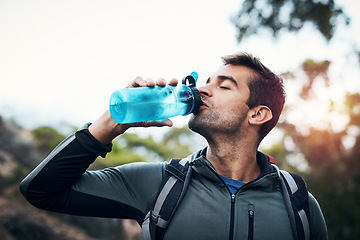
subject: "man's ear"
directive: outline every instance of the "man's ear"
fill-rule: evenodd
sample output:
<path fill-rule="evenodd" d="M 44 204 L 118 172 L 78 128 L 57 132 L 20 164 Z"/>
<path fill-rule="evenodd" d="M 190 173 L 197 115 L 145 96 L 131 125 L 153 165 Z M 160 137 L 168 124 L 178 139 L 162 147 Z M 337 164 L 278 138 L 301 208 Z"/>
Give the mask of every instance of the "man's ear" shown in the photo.
<path fill-rule="evenodd" d="M 271 120 L 273 116 L 272 117 L 272 112 L 270 108 L 264 105 L 259 105 L 249 110 L 248 116 L 249 118 L 249 123 L 253 125 L 261 125 Z"/>

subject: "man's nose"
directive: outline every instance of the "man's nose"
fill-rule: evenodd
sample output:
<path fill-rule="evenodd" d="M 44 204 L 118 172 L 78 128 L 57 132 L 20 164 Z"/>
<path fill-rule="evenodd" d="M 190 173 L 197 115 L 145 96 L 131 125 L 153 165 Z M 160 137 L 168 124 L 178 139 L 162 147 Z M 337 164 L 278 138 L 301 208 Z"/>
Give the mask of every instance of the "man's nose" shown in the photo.
<path fill-rule="evenodd" d="M 200 87 L 198 88 L 200 89 L 198 89 L 201 95 L 204 96 L 208 97 L 212 96 L 212 92 L 210 87 L 209 85 L 205 85 Z"/>

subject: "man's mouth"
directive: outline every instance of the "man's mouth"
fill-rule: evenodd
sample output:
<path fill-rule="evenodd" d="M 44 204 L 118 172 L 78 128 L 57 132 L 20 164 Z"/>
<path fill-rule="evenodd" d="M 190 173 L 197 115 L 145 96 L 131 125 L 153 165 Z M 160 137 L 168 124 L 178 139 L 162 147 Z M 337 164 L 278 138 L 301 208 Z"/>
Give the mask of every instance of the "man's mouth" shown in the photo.
<path fill-rule="evenodd" d="M 202 106 L 201 104 L 200 109 L 202 109 L 209 108 L 209 107 L 206 102 L 202 101 Z"/>

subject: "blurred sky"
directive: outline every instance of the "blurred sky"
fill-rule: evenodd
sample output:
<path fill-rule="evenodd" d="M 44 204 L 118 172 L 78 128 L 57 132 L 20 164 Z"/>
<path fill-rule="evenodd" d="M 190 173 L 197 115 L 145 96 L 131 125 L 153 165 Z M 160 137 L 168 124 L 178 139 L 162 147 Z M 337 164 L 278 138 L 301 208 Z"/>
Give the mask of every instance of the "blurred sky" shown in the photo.
<path fill-rule="evenodd" d="M 193 71 L 198 71 L 200 86 L 221 64 L 220 56 L 240 51 L 247 51 L 260 58 L 264 64 L 277 73 L 296 70 L 306 58 L 336 60 L 338 66 L 333 68 L 331 75 L 342 80 L 334 84 L 332 89 L 328 89 L 327 95 L 335 95 L 339 87 L 355 91 L 359 89 L 360 74 L 357 65 L 357 59 L 349 57 L 350 45 L 358 43 L 360 39 L 360 20 L 358 12 L 360 8 L 360 0 L 337 1 L 352 19 L 350 27 L 340 27 L 330 45 L 309 25 L 298 34 L 281 33 L 278 41 L 274 40 L 269 33 L 264 32 L 259 36 L 248 38 L 239 44 L 236 40 L 236 30 L 229 18 L 237 13 L 241 5 L 241 0 L 109 0 L 100 1 L 90 0 L 65 0 L 61 1 L 49 0 L 0 0 L 0 116 L 14 120 L 26 128 L 32 128 L 42 125 L 50 125 L 56 127 L 68 125 L 79 127 L 85 122 L 96 120 L 108 106 L 109 97 L 113 91 L 121 88 L 137 76 L 154 78 L 163 77 L 168 79 L 174 77 L 179 79 Z M 178 117 L 174 120 L 177 127 L 186 123 L 187 117 Z"/>

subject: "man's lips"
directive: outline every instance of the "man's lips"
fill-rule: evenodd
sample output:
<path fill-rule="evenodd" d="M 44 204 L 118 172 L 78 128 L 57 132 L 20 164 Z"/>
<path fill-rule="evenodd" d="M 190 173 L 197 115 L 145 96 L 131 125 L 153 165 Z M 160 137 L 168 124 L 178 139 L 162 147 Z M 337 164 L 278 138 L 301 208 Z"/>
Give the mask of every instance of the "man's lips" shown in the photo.
<path fill-rule="evenodd" d="M 202 109 L 209 108 L 208 104 L 206 102 L 202 101 L 202 106 L 201 104 L 200 109 Z"/>

